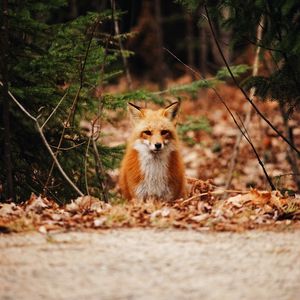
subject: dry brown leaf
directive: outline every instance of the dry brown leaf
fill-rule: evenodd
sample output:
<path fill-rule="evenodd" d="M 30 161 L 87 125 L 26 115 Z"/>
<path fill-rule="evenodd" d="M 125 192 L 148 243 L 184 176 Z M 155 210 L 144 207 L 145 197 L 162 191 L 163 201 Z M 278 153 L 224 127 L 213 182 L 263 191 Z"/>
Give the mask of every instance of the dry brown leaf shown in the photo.
<path fill-rule="evenodd" d="M 32 194 L 30 199 L 27 204 L 26 202 L 25 209 L 26 212 L 32 211 L 36 212 L 40 212 L 44 209 L 48 207 L 48 205 L 45 200 L 45 199 L 40 196 L 38 198 L 36 195 Z"/>
<path fill-rule="evenodd" d="M 83 197 L 79 197 L 73 201 L 69 204 L 66 205 L 66 210 L 70 212 L 75 212 L 87 210 L 99 212 L 99 213 L 103 211 L 103 209 L 107 209 L 107 208 L 111 207 L 111 205 L 105 203 L 99 199 L 91 196 L 81 196 Z"/>
<path fill-rule="evenodd" d="M 132 227 L 163 227 L 190 228 L 202 230 L 239 231 L 260 228 L 274 228 L 280 226 L 300 226 L 300 199 L 284 197 L 279 192 L 271 192 L 252 190 L 247 193 L 230 197 L 224 200 L 218 200 L 210 195 L 206 198 L 193 198 L 189 200 L 180 199 L 172 203 L 154 200 L 130 202 L 112 205 L 102 202 L 98 199 L 89 196 L 79 197 L 69 204 L 59 208 L 52 200 L 38 196 L 32 195 L 29 201 L 23 205 L 5 204 L 0 204 L 0 228 L 9 228 L 9 231 L 22 231 L 35 229 L 43 233 L 60 229 L 109 228 Z"/>
<path fill-rule="evenodd" d="M 97 228 L 102 227 L 105 223 L 107 221 L 107 217 L 103 217 L 105 216 L 98 218 L 94 219 L 93 224 L 94 227 Z"/>
<path fill-rule="evenodd" d="M 205 213 L 201 215 L 197 215 L 190 218 L 192 220 L 196 222 L 201 222 L 208 219 L 210 216 L 208 213 Z"/>
<path fill-rule="evenodd" d="M 18 206 L 14 203 L 2 203 L 4 204 L 0 204 L 0 216 L 2 217 L 12 215 L 17 215 L 19 214 L 21 210 L 19 206 Z"/>

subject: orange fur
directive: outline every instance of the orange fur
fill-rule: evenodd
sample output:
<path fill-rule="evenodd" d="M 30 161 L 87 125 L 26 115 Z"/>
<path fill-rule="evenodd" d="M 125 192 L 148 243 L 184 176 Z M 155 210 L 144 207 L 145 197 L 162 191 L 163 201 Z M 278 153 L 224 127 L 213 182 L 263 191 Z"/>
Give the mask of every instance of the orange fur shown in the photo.
<path fill-rule="evenodd" d="M 173 151 L 169 159 L 169 184 L 172 188 L 174 196 L 174 199 L 177 199 L 185 197 L 186 193 L 185 178 L 185 169 L 183 161 L 179 151 Z"/>
<path fill-rule="evenodd" d="M 143 181 L 143 177 L 140 170 L 138 155 L 137 151 L 131 148 L 132 149 L 127 149 L 126 153 L 123 159 L 121 169 L 119 183 L 120 189 L 121 187 L 122 195 L 127 199 L 131 199 L 135 197 L 135 193 L 134 192 L 137 186 L 142 179 Z"/>
<path fill-rule="evenodd" d="M 134 125 L 133 131 L 128 143 L 125 155 L 121 165 L 119 183 L 122 194 L 126 199 L 138 199 L 155 198 L 165 200 L 174 200 L 185 196 L 185 179 L 184 175 L 185 171 L 183 161 L 180 153 L 178 137 L 176 131 L 176 119 L 179 107 L 179 103 L 177 102 L 172 104 L 164 109 L 157 110 L 143 109 L 130 103 L 129 109 Z"/>

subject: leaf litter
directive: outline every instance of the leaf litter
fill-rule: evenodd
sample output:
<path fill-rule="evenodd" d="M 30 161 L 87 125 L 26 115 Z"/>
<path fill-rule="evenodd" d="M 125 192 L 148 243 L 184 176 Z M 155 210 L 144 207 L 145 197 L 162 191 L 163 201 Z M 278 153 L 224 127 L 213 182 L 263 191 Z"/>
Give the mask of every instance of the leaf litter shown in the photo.
<path fill-rule="evenodd" d="M 227 174 L 228 162 L 231 156 L 237 130 L 228 117 L 223 107 L 216 99 L 213 92 L 209 90 L 196 100 L 184 102 L 182 115 L 197 117 L 199 112 L 206 116 L 211 126 L 212 132 L 200 131 L 193 131 L 185 133 L 195 142 L 192 146 L 184 143 L 182 149 L 188 175 L 204 179 L 213 178 L 213 180 L 207 180 L 187 179 L 190 186 L 190 192 L 187 199 L 179 199 L 171 203 L 161 201 L 149 200 L 145 202 L 134 201 L 108 204 L 95 197 L 87 196 L 79 197 L 64 205 L 58 205 L 54 200 L 33 194 L 28 200 L 20 204 L 10 203 L 0 203 L 0 233 L 19 232 L 34 230 L 44 233 L 55 231 L 143 227 L 165 228 L 170 227 L 217 231 L 239 231 L 255 229 L 287 229 L 300 228 L 300 195 L 296 194 L 290 196 L 278 191 L 265 191 L 265 181 L 260 169 L 249 148 L 245 142 L 241 143 L 240 153 L 231 185 L 233 190 L 224 191 L 213 184 L 221 186 L 225 184 Z M 281 189 L 282 184 L 288 189 L 295 190 L 295 186 L 291 181 L 291 176 L 282 176 L 290 174 L 290 169 L 285 158 L 285 146 L 278 138 L 274 137 L 268 128 L 254 116 L 253 120 L 248 129 L 252 134 L 253 139 L 267 163 L 268 170 L 274 178 L 279 174 L 276 188 Z M 125 142 L 128 135 L 128 119 L 119 122 L 117 128 L 106 123 L 105 131 L 107 135 L 103 142 L 111 146 Z M 242 115 L 244 111 L 244 101 L 236 89 L 227 85 L 222 85 L 219 90 L 225 100 L 229 102 L 233 110 Z M 265 114 L 279 108 L 273 103 L 257 103 Z M 110 174 L 113 183 L 117 181 L 118 172 Z M 295 130 L 295 137 L 298 143 L 300 136 L 300 132 Z M 282 121 L 274 119 L 275 125 L 281 126 Z M 249 190 L 248 186 L 257 187 Z"/>
<path fill-rule="evenodd" d="M 207 181 L 193 179 L 188 181 L 191 185 L 189 197 L 185 199 L 179 199 L 173 202 L 166 202 L 157 200 L 133 201 L 111 204 L 106 203 L 94 197 L 88 196 L 79 197 L 68 204 L 60 207 L 54 200 L 32 194 L 29 200 L 21 204 L 9 203 L 0 203 L 0 231 L 4 233 L 36 230 L 42 233 L 57 231 L 96 229 L 130 228 L 137 227 L 170 228 L 189 229 L 211 231 L 233 231 L 237 232 L 254 229 L 277 229 L 300 228 L 300 195 L 293 196 L 283 195 L 278 191 L 261 191 L 254 189 L 232 193 L 223 200 L 224 191 L 214 187 Z"/>

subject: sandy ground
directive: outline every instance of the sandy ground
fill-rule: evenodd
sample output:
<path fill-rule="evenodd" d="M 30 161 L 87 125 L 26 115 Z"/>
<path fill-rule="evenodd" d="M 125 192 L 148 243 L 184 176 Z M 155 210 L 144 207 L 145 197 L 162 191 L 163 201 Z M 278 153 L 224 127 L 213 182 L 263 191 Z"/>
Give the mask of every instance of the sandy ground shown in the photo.
<path fill-rule="evenodd" d="M 91 300 L 108 299 L 229 299 L 286 299 L 293 300 L 300 299 L 300 231 L 279 233 L 271 232 L 223 233 L 201 233 L 193 231 L 131 229 L 99 232 L 79 232 L 55 234 L 48 236 L 36 233 L 0 235 L 0 299 L 31 299 L 87 299 Z"/>

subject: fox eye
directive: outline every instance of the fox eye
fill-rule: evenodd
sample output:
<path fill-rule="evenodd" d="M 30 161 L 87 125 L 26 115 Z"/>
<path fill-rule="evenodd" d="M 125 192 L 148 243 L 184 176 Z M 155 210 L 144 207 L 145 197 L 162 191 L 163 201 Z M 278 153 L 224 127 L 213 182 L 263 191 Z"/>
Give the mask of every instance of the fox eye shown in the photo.
<path fill-rule="evenodd" d="M 167 130 L 162 130 L 161 133 L 161 135 L 165 135 L 169 134 L 169 131 Z"/>
<path fill-rule="evenodd" d="M 151 134 L 152 136 L 152 134 L 150 130 L 145 130 L 147 131 L 143 131 L 143 133 L 150 136 Z"/>

